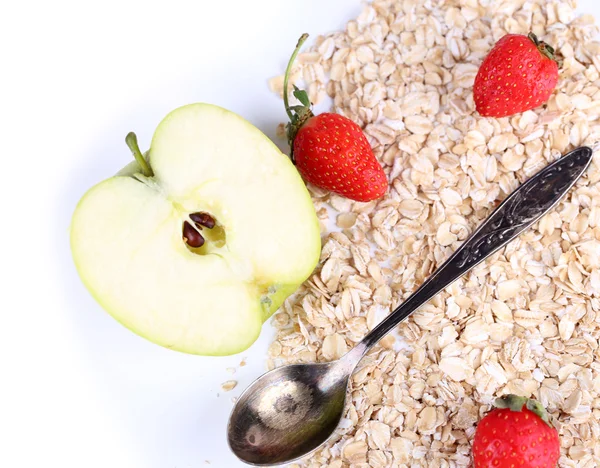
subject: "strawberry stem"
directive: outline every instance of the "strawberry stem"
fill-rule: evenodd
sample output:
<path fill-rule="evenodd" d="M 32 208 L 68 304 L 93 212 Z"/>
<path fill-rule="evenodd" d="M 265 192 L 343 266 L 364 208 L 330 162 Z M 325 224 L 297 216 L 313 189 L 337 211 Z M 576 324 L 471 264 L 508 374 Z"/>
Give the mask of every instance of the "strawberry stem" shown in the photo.
<path fill-rule="evenodd" d="M 284 105 L 288 116 L 293 122 L 294 118 L 289 105 L 288 94 L 288 86 L 289 76 L 294 62 L 302 46 L 309 36 L 306 32 L 299 39 L 295 49 L 291 56 L 286 69 L 284 78 L 283 91 L 283 95 Z"/>

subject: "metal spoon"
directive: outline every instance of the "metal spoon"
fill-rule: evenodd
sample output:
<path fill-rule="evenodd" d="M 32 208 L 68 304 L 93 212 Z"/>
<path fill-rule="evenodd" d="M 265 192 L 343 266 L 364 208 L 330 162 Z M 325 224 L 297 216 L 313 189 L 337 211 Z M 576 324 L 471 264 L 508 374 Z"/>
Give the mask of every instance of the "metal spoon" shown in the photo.
<path fill-rule="evenodd" d="M 286 463 L 305 456 L 326 442 L 338 425 L 343 414 L 349 378 L 363 355 L 397 325 L 437 294 L 516 237 L 557 204 L 586 170 L 592 159 L 592 150 L 587 147 L 580 147 L 554 162 L 528 180 L 503 201 L 466 241 L 407 299 L 350 351 L 339 360 L 327 363 L 299 364 L 277 368 L 261 376 L 241 394 L 231 414 L 228 426 L 228 442 L 235 455 L 243 462 L 257 466 L 270 466 Z"/>

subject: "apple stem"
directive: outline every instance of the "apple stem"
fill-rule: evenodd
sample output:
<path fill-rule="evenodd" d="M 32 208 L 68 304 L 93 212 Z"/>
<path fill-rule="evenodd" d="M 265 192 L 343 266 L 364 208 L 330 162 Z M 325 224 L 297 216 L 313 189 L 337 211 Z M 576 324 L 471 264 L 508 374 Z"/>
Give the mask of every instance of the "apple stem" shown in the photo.
<path fill-rule="evenodd" d="M 140 166 L 142 170 L 143 175 L 147 177 L 151 177 L 154 175 L 152 170 L 148 163 L 140 151 L 138 143 L 136 134 L 133 132 L 129 132 L 125 139 L 127 145 L 131 151 L 135 159 Z"/>
<path fill-rule="evenodd" d="M 306 32 L 299 39 L 295 49 L 289 60 L 285 73 L 283 87 L 283 98 L 286 112 L 291 121 L 294 119 L 293 115 L 290 109 L 288 98 L 288 82 L 290 73 L 294 62 L 302 46 L 309 36 Z"/>

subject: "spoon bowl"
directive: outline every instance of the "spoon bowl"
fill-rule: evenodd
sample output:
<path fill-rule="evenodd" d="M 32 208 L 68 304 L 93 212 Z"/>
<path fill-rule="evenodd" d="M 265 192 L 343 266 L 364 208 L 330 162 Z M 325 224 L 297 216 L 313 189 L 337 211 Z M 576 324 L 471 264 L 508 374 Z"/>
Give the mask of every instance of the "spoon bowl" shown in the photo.
<path fill-rule="evenodd" d="M 328 363 L 308 364 L 296 364 L 275 369 L 265 374 L 251 385 L 241 394 L 231 415 L 228 427 L 228 443 L 233 452 L 245 463 L 258 466 L 272 466 L 288 462 L 301 457 L 315 450 L 327 440 L 338 425 L 342 417 L 345 403 L 348 380 L 353 368 L 353 361 L 346 355 L 342 359 Z"/>

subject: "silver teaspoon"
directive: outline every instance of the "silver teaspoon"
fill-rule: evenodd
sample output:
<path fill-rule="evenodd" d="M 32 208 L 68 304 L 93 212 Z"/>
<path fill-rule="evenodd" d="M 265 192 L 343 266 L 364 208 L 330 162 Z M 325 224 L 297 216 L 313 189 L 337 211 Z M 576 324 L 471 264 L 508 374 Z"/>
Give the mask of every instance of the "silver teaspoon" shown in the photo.
<path fill-rule="evenodd" d="M 587 147 L 580 147 L 552 163 L 523 184 L 504 200 L 464 243 L 408 298 L 351 350 L 336 362 L 288 365 L 268 372 L 255 381 L 241 394 L 230 416 L 227 432 L 229 447 L 242 462 L 257 466 L 269 466 L 287 463 L 304 456 L 315 450 L 329 438 L 338 425 L 343 414 L 349 378 L 364 355 L 392 329 L 453 282 L 515 238 L 558 203 L 586 170 L 592 159 L 592 150 Z"/>

